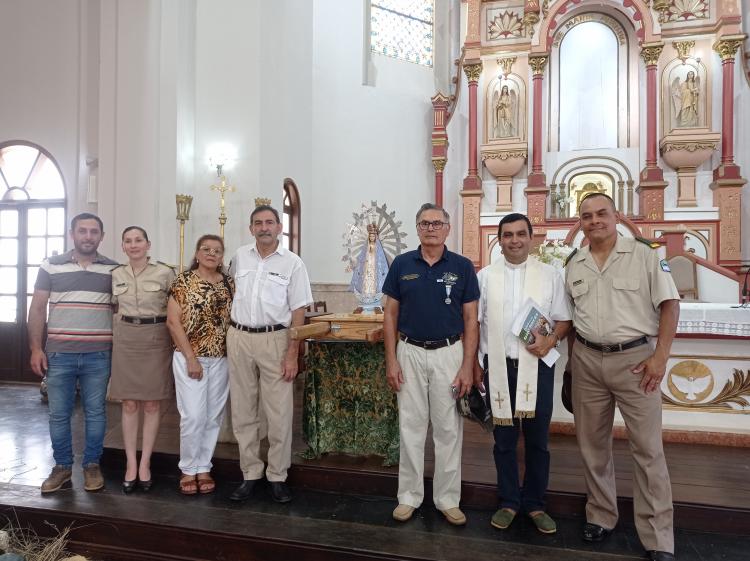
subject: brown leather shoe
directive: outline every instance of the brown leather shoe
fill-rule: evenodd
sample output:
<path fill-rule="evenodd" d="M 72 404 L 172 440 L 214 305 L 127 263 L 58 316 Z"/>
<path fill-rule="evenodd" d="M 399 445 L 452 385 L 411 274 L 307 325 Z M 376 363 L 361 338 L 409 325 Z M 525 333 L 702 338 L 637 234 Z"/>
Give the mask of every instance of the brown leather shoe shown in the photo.
<path fill-rule="evenodd" d="M 104 486 L 104 481 L 99 464 L 89 464 L 83 467 L 84 479 L 84 489 L 87 491 L 96 491 L 102 489 Z"/>
<path fill-rule="evenodd" d="M 52 469 L 46 480 L 41 484 L 41 493 L 50 493 L 58 490 L 67 482 L 71 480 L 72 472 L 71 468 L 63 467 L 65 466 L 55 465 Z"/>

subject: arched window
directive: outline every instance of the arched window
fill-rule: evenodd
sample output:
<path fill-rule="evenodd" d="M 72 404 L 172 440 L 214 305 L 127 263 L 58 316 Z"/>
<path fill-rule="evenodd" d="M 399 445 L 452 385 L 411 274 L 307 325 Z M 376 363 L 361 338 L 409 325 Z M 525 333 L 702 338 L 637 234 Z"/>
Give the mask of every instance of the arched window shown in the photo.
<path fill-rule="evenodd" d="M 300 204 L 299 193 L 296 185 L 292 179 L 288 178 L 284 180 L 283 191 L 282 218 L 283 225 L 282 236 L 283 247 L 290 250 L 300 256 L 301 245 L 300 240 Z"/>
<path fill-rule="evenodd" d="M 65 252 L 65 189 L 60 171 L 51 156 L 41 147 L 25 142 L 0 142 L 0 323 L 20 323 L 25 317 L 39 267 L 45 257 Z"/>
<path fill-rule="evenodd" d="M 0 142 L 0 379 L 19 381 L 39 381 L 29 370 L 29 363 L 26 319 L 39 267 L 45 257 L 65 252 L 66 215 L 65 210 L 65 188 L 60 170 L 51 155 L 39 146 L 23 141 Z"/>
<path fill-rule="evenodd" d="M 433 44 L 434 4 L 433 0 L 371 0 L 370 7 L 370 30 L 371 52 L 431 67 L 433 66 Z"/>

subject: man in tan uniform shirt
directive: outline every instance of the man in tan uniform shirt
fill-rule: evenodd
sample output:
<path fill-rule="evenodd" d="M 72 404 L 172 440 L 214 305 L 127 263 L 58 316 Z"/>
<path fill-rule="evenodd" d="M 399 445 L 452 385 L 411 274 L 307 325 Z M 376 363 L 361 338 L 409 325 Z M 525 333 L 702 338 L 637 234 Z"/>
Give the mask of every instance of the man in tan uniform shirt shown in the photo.
<path fill-rule="evenodd" d="M 679 315 L 679 297 L 668 267 L 646 240 L 619 237 L 616 228 L 618 217 L 613 200 L 605 195 L 597 194 L 585 197 L 580 207 L 581 226 L 590 244 L 570 256 L 566 269 L 566 289 L 574 305 L 573 324 L 576 331 L 570 364 L 573 377 L 573 405 L 577 438 L 583 461 L 588 496 L 583 540 L 600 541 L 609 535 L 618 518 L 612 448 L 612 429 L 616 403 L 627 426 L 634 463 L 634 508 L 636 529 L 650 559 L 658 561 L 674 560 L 673 511 L 671 489 L 662 443 L 662 415 L 660 383 L 664 375 Z"/>

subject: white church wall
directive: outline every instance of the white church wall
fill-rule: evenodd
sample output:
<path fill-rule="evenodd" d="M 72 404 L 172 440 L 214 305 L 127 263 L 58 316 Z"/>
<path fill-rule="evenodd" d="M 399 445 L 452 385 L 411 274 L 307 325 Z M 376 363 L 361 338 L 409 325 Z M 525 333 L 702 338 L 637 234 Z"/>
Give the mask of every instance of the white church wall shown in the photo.
<path fill-rule="evenodd" d="M 344 272 L 342 241 L 344 226 L 361 204 L 376 200 L 387 205 L 403 223 L 408 250 L 418 245 L 413 215 L 422 203 L 433 198 L 433 170 L 430 158 L 430 137 L 432 114 L 430 99 L 435 90 L 434 74 L 431 68 L 371 54 L 373 75 L 363 76 L 363 48 L 370 49 L 363 37 L 365 26 L 364 2 L 340 2 L 336 0 L 320 0 L 313 3 L 313 17 L 312 168 L 313 183 L 303 218 L 304 257 L 313 280 L 319 282 L 348 282 L 350 275 Z M 363 85 L 365 79 L 373 85 Z"/>
<path fill-rule="evenodd" d="M 69 215 L 88 209 L 85 200 L 85 190 L 80 188 L 79 182 L 88 146 L 86 137 L 88 133 L 84 102 L 87 98 L 89 73 L 85 57 L 79 49 L 89 41 L 84 35 L 89 31 L 87 20 L 90 3 L 84 0 L 68 0 L 52 3 L 42 0 L 30 0 L 22 2 L 4 2 L 0 11 L 0 33 L 3 55 L 0 59 L 0 72 L 3 77 L 2 103 L 0 103 L 0 141 L 21 140 L 35 143 L 49 151 L 60 167 L 67 194 Z"/>
<path fill-rule="evenodd" d="M 224 151 L 223 145 L 228 145 L 235 162 L 225 170 L 229 183 L 237 188 L 236 193 L 227 193 L 225 237 L 228 256 L 240 245 L 251 240 L 247 231 L 249 219 L 248 210 L 254 206 L 253 199 L 259 195 L 260 160 L 260 91 L 263 86 L 262 68 L 276 64 L 274 59 L 263 61 L 261 57 L 261 41 L 265 36 L 261 22 L 261 3 L 238 0 L 199 0 L 197 4 L 195 50 L 195 137 L 193 210 L 191 214 L 191 235 L 185 253 L 191 255 L 196 238 L 205 233 L 219 233 L 219 193 L 210 191 L 210 185 L 218 183 L 215 169 L 209 168 L 209 154 Z M 278 205 L 278 196 L 274 202 Z"/>

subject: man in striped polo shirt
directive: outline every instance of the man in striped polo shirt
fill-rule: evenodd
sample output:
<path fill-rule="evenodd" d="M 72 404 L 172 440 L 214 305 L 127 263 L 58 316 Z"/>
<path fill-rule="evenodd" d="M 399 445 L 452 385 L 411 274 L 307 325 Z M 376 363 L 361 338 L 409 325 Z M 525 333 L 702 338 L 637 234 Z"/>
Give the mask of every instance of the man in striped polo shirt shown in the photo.
<path fill-rule="evenodd" d="M 76 387 L 80 385 L 81 401 L 85 422 L 85 449 L 83 458 L 84 486 L 87 491 L 102 489 L 104 482 L 99 466 L 106 424 L 105 399 L 110 370 L 112 336 L 111 271 L 118 263 L 96 252 L 104 234 L 102 220 L 96 215 L 84 213 L 72 218 L 70 234 L 75 248 L 65 254 L 51 257 L 44 261 L 39 271 L 29 312 L 28 327 L 31 355 L 31 368 L 40 377 L 47 373 L 49 406 L 49 426 L 55 466 L 41 487 L 42 494 L 57 491 L 71 478 L 73 461 L 71 420 L 76 398 Z M 46 349 L 42 347 L 45 319 L 47 323 Z M 48 302 L 49 317 L 45 318 Z"/>

